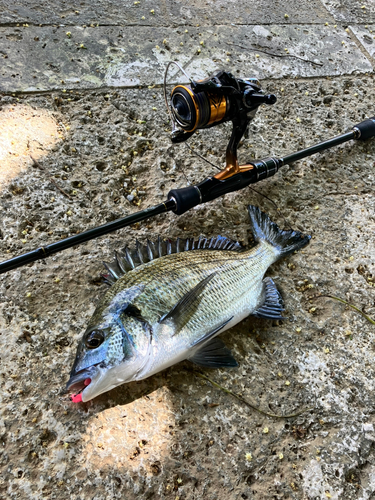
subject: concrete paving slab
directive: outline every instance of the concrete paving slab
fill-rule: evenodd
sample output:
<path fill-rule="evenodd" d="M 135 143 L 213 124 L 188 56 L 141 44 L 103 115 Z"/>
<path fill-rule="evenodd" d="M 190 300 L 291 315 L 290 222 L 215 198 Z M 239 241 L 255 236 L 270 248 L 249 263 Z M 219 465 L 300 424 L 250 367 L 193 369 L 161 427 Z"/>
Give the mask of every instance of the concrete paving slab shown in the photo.
<path fill-rule="evenodd" d="M 0 498 L 23 500 L 189 499 L 222 500 L 306 499 L 370 500 L 375 489 L 375 408 L 374 327 L 358 310 L 375 319 L 374 186 L 375 140 L 350 142 L 281 169 L 273 178 L 260 182 L 254 191 L 246 189 L 199 207 L 179 217 L 171 213 L 129 227 L 0 277 Z M 374 112 L 374 57 L 371 39 L 373 12 L 343 0 L 256 1 L 212 0 L 89 0 L 49 0 L 0 0 L 0 173 L 7 176 L 0 185 L 0 261 L 166 200 L 169 189 L 197 183 L 215 171 L 181 144 L 172 147 L 161 88 L 146 88 L 162 82 L 166 62 L 176 59 L 195 77 L 202 77 L 222 66 L 241 76 L 258 76 L 264 89 L 279 96 L 275 106 L 260 109 L 239 148 L 240 162 L 291 152 L 344 132 Z M 226 235 L 247 245 L 250 236 L 246 205 L 256 204 L 279 224 L 313 235 L 309 247 L 273 265 L 267 273 L 274 278 L 286 304 L 286 320 L 278 324 L 250 317 L 223 336 L 239 364 L 238 369 L 209 370 L 206 375 L 262 409 L 282 415 L 310 408 L 292 420 L 268 418 L 195 376 L 187 362 L 137 383 L 123 385 L 85 405 L 73 405 L 64 391 L 77 346 L 98 301 L 107 290 L 98 282 L 103 260 L 111 261 L 115 250 L 148 239 Z M 223 165 L 230 123 L 197 133 L 190 139 L 191 148 L 217 165 Z M 355 310 L 323 295 L 338 296 L 359 308 Z M 174 67 L 169 82 L 179 81 Z"/>
<path fill-rule="evenodd" d="M 315 24 L 329 22 L 332 18 L 328 12 L 319 1 L 303 2 L 293 0 L 286 3 L 278 0 L 271 2 L 267 0 L 254 1 L 218 0 L 211 2 L 203 2 L 200 0 L 191 0 L 187 2 L 183 0 L 169 0 L 167 4 L 168 6 L 168 23 L 195 24 L 205 25 L 222 24 L 281 24 L 285 23 L 298 24 L 305 24 L 303 23 Z"/>
<path fill-rule="evenodd" d="M 375 2 L 372 0 L 363 0 L 354 2 L 350 0 L 340 0 L 339 2 L 336 0 L 322 0 L 322 2 L 327 9 L 337 21 L 342 21 L 350 23 L 368 23 L 375 22 Z"/>
<path fill-rule="evenodd" d="M 375 58 L 375 24 L 362 26 L 358 25 L 350 25 L 350 29 L 357 38 L 362 45 L 365 51 L 373 58 Z"/>
<path fill-rule="evenodd" d="M 355 310 L 319 294 L 340 297 L 375 318 L 374 200 L 375 139 L 364 142 L 350 142 L 281 169 L 275 176 L 249 188 L 202 205 L 180 216 L 165 214 L 0 276 L 0 498 L 10 500 L 177 500 L 237 500 L 294 499 L 370 500 L 375 486 L 375 405 L 374 326 Z M 240 366 L 234 369 L 205 370 L 206 376 L 264 410 L 282 415 L 310 409 L 294 419 L 274 419 L 259 413 L 193 374 L 188 361 L 138 383 L 125 384 L 85 404 L 73 405 L 64 390 L 79 342 L 98 302 L 108 289 L 98 283 L 103 261 L 111 261 L 115 250 L 161 236 L 171 238 L 221 234 L 247 244 L 250 234 L 247 204 L 257 205 L 279 224 L 313 235 L 308 247 L 274 264 L 269 271 L 285 300 L 286 320 L 278 324 L 252 316 L 222 336 Z M 169 189 L 197 183 L 214 172 L 213 168 L 197 158 L 182 144 L 172 146 L 167 130 L 161 89 L 105 89 L 40 95 L 1 96 L 0 105 L 4 110 L 22 105 L 36 110 L 46 110 L 64 130 L 52 151 L 43 150 L 39 160 L 45 171 L 30 164 L 0 192 L 0 261 L 166 200 Z M 239 151 L 240 161 L 288 153 L 342 133 L 374 112 L 375 92 L 372 75 L 264 81 L 264 86 L 281 97 L 273 107 L 260 109 Z M 189 142 L 196 152 L 221 166 L 230 132 L 229 124 L 196 133 Z M 39 147 L 37 129 L 30 143 L 31 155 Z M 10 151 L 18 154 L 23 136 L 10 145 Z M 46 173 L 73 199 L 60 192 Z M 150 105 L 159 108 L 151 116 Z"/>
<path fill-rule="evenodd" d="M 234 0 L 219 0 L 208 2 L 193 0 L 188 2 L 180 0 L 143 0 L 139 1 L 127 0 L 120 2 L 108 2 L 104 0 L 94 0 L 87 3 L 80 4 L 70 0 L 64 1 L 52 0 L 46 10 L 44 0 L 37 0 L 23 1 L 15 5 L 6 0 L 0 0 L 0 24 L 9 23 L 27 23 L 47 25 L 64 22 L 69 25 L 79 25 L 97 23 L 108 25 L 164 25 L 168 26 L 184 24 L 193 25 L 199 24 L 204 25 L 237 23 L 244 24 L 304 23 L 321 23 L 331 20 L 331 16 L 318 0 L 302 3 L 296 0 L 289 2 L 287 6 L 281 1 L 270 2 L 266 0 L 238 2 Z"/>
<path fill-rule="evenodd" d="M 0 111 L 0 189 L 5 185 L 9 183 L 11 179 L 15 178 L 33 162 L 30 156 L 32 150 L 33 158 L 36 160 L 51 150 L 59 139 L 60 131 L 57 123 L 53 116 L 45 110 L 38 109 L 34 109 L 29 106 L 24 106 L 20 105 L 16 107 L 10 106 L 4 106 Z M 13 151 L 15 143 L 17 146 L 16 151 Z"/>
<path fill-rule="evenodd" d="M 264 78 L 328 76 L 372 72 L 371 64 L 344 30 L 330 26 L 294 25 L 257 26 L 226 26 L 206 28 L 163 28 L 145 27 L 141 30 L 137 27 L 99 27 L 95 28 L 69 27 L 13 27 L 0 29 L 0 52 L 3 58 L 0 74 L 0 90 L 10 92 L 62 89 L 95 88 L 103 86 L 129 87 L 162 83 L 166 63 L 175 59 L 184 66 L 186 71 L 197 77 L 204 77 L 221 66 L 244 75 Z M 171 82 L 179 81 L 176 72 L 172 74 Z"/>
<path fill-rule="evenodd" d="M 89 25 L 98 23 L 108 25 L 150 25 L 155 26 L 165 24 L 165 12 L 164 3 L 160 0 L 144 0 L 140 1 L 126 0 L 119 2 L 110 2 L 103 0 L 93 0 L 86 3 L 82 2 L 51 0 L 47 10 L 43 0 L 20 1 L 17 5 L 11 3 L 7 0 L 0 0 L 0 24 L 13 23 L 26 23 L 40 25 L 50 25 L 63 23 L 69 25 Z"/>

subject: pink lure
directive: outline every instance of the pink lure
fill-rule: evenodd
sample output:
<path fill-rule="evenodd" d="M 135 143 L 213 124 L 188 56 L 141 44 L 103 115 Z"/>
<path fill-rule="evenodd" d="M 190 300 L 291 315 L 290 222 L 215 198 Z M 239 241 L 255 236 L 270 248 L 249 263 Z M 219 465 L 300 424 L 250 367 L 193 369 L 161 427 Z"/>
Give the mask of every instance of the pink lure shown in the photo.
<path fill-rule="evenodd" d="M 74 403 L 78 403 L 82 402 L 82 396 L 81 394 L 71 395 L 71 401 Z M 90 378 L 88 378 L 84 380 L 84 385 L 87 386 L 91 383 L 91 379 Z"/>

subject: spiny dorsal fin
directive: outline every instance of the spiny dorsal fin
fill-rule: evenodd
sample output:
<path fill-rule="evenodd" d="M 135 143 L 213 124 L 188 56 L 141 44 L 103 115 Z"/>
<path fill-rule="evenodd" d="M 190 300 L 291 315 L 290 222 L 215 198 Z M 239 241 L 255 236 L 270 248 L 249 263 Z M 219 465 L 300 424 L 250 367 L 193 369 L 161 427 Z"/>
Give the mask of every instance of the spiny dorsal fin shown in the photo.
<path fill-rule="evenodd" d="M 103 262 L 109 274 L 102 274 L 103 281 L 110 286 L 114 283 L 127 272 L 143 264 L 155 259 L 174 253 L 178 253 L 200 249 L 213 250 L 241 251 L 242 247 L 239 243 L 222 236 L 207 238 L 200 236 L 198 240 L 191 238 L 184 239 L 178 238 L 174 241 L 168 239 L 164 240 L 159 237 L 155 242 L 147 240 L 147 245 L 142 245 L 137 239 L 135 248 L 124 247 L 122 250 L 115 252 L 115 259 L 112 263 Z"/>

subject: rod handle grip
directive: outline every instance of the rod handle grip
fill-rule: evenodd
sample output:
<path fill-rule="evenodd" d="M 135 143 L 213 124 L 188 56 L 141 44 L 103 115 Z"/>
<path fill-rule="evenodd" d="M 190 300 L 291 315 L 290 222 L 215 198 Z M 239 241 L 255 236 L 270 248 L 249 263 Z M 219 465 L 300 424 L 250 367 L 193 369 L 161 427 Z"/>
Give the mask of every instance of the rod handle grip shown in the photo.
<path fill-rule="evenodd" d="M 370 138 L 375 136 L 375 116 L 363 121 L 353 127 L 354 129 L 359 131 L 361 135 L 357 138 L 360 140 L 366 140 Z"/>
<path fill-rule="evenodd" d="M 184 188 L 176 189 L 171 190 L 168 194 L 168 200 L 173 200 L 175 203 L 175 208 L 171 210 L 178 215 L 180 215 L 202 202 L 201 194 L 199 189 L 195 186 L 189 186 Z"/>

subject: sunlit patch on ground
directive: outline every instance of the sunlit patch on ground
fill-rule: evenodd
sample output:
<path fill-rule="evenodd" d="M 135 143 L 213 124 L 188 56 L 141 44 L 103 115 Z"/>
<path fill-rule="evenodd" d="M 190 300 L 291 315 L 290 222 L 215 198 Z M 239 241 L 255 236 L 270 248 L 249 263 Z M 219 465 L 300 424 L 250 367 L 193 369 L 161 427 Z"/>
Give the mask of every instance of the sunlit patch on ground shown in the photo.
<path fill-rule="evenodd" d="M 172 435 L 175 422 L 170 394 L 167 388 L 163 387 L 151 393 L 126 405 L 113 407 L 95 415 L 88 427 L 83 439 L 84 444 L 82 454 L 85 468 L 91 472 L 98 469 L 113 468 L 137 471 L 142 468 L 149 475 L 157 475 L 161 470 L 164 459 L 168 456 L 173 439 Z"/>
<path fill-rule="evenodd" d="M 6 105 L 0 111 L 0 189 L 8 182 L 32 164 L 31 155 L 37 160 L 46 154 L 57 141 L 62 138 L 58 125 L 55 119 L 48 110 L 40 109 L 34 109 L 30 106 L 20 105 Z"/>

